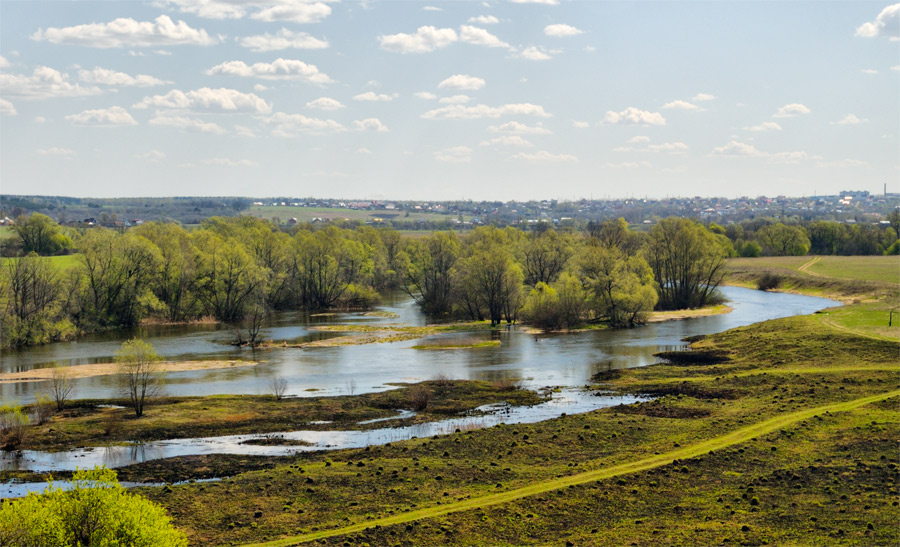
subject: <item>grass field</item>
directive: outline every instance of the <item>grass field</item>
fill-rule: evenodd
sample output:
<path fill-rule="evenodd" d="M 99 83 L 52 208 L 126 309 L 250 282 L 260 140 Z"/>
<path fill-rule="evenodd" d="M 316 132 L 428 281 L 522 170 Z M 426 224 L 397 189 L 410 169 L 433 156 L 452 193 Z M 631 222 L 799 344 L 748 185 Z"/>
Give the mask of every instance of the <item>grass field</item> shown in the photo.
<path fill-rule="evenodd" d="M 12 227 L 6 226 L 0 226 L 0 240 L 11 238 L 15 233 Z"/>
<path fill-rule="evenodd" d="M 765 268 L 775 270 L 789 270 L 805 273 L 809 275 L 843 279 L 889 283 L 896 284 L 900 283 L 900 256 L 800 256 L 798 257 L 776 257 L 738 258 L 728 260 L 729 266 L 735 269 L 744 269 Z"/>
<path fill-rule="evenodd" d="M 456 215 L 433 213 L 410 212 L 408 217 L 405 211 L 373 210 L 358 210 L 343 208 L 273 206 L 253 206 L 244 213 L 262 218 L 269 219 L 277 216 L 283 223 L 292 218 L 296 218 L 300 222 L 308 222 L 316 218 L 324 218 L 334 220 L 340 220 L 345 219 L 349 220 L 370 221 L 375 219 L 405 221 L 423 220 L 428 221 L 444 221 L 454 219 Z"/>
<path fill-rule="evenodd" d="M 72 255 L 68 255 L 48 257 L 43 257 L 43 259 L 47 261 L 61 272 L 67 270 L 77 264 L 80 256 L 77 253 Z M 9 258 L 0 258 L 0 265 L 5 265 Z"/>

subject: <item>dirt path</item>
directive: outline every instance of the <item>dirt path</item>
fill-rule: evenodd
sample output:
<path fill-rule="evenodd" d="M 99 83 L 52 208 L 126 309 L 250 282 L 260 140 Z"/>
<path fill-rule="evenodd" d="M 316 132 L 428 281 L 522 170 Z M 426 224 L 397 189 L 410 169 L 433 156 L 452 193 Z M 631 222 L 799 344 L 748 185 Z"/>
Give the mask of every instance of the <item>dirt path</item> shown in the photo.
<path fill-rule="evenodd" d="M 115 374 L 119 373 L 119 365 L 115 363 L 96 363 L 98 364 L 75 365 L 56 368 L 40 368 L 27 371 L 8 373 L 0 373 L 0 383 L 11 383 L 45 381 L 51 379 L 54 370 L 67 374 L 71 378 L 82 378 Z M 174 372 L 200 370 L 225 369 L 238 367 L 255 366 L 259 362 L 234 360 L 230 361 L 220 360 L 208 360 L 206 361 L 161 362 L 157 365 L 160 372 Z"/>
<path fill-rule="evenodd" d="M 431 507 L 393 516 L 376 519 L 336 529 L 313 532 L 264 543 L 249 544 L 253 547 L 285 547 L 310 542 L 322 538 L 357 533 L 376 526 L 388 526 L 423 519 L 439 517 L 448 514 L 511 502 L 526 497 L 594 481 L 643 471 L 670 464 L 674 459 L 689 459 L 770 433 L 827 412 L 850 411 L 865 405 L 900 396 L 900 390 L 893 391 L 840 403 L 830 404 L 785 414 L 736 430 L 731 433 L 675 450 L 636 461 L 603 468 L 605 462 L 598 460 L 591 463 L 598 469 L 574 475 L 542 481 L 525 487 L 445 505 Z"/>
<path fill-rule="evenodd" d="M 810 271 L 809 272 L 809 268 L 817 263 L 821 260 L 821 256 L 816 256 L 811 259 L 802 265 L 798 267 L 798 271 L 805 273 L 812 276 L 819 277 L 827 277 L 820 274 Z"/>
<path fill-rule="evenodd" d="M 898 339 L 889 337 L 866 333 L 866 332 L 840 325 L 836 323 L 826 315 L 820 314 L 815 316 L 822 324 L 830 328 L 847 333 L 866 338 L 881 341 L 898 342 Z"/>

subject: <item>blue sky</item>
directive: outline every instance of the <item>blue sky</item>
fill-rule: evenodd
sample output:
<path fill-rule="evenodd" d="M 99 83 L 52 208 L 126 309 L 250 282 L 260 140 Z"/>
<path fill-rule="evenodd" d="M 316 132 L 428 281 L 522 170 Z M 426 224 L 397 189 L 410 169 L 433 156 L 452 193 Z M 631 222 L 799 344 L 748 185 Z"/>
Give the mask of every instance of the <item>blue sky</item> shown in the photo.
<path fill-rule="evenodd" d="M 189 195 L 303 196 L 380 199 L 565 199 L 617 197 L 807 195 L 853 189 L 899 191 L 900 4 L 877 2 L 570 2 L 565 0 L 472 2 L 264 0 L 1 1 L 0 11 L 0 192 L 106 197 Z"/>

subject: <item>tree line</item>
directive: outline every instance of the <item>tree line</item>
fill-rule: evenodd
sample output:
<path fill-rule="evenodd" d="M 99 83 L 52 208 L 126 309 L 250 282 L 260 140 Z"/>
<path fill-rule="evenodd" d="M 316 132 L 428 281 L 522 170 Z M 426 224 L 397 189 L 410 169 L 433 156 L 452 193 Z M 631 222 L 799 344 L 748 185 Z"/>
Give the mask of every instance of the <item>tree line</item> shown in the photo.
<path fill-rule="evenodd" d="M 404 238 L 396 231 L 363 226 L 352 229 L 301 225 L 288 232 L 264 220 L 249 216 L 209 218 L 189 231 L 177 224 L 150 222 L 121 231 L 98 228 L 78 232 L 64 229 L 37 213 L 17 226 L 26 256 L 7 260 L 0 274 L 0 331 L 4 346 L 13 347 L 64 339 L 80 332 L 136 325 L 143 321 L 182 322 L 208 317 L 227 323 L 251 322 L 257 329 L 270 312 L 279 310 L 364 309 L 377 303 L 381 291 L 400 288 L 415 298 L 427 314 L 484 320 L 497 324 L 525 319 L 546 328 L 566 328 L 587 322 L 605 322 L 617 327 L 639 324 L 653 307 L 668 309 L 703 306 L 710 302 L 724 273 L 724 258 L 736 254 L 728 238 L 696 222 L 678 218 L 663 219 L 648 232 L 631 231 L 623 219 L 605 221 L 589 232 L 544 230 L 526 233 L 516 228 L 479 227 L 465 236 L 446 230 L 420 238 Z M 62 271 L 37 254 L 51 254 L 62 249 L 77 251 L 72 266 Z"/>

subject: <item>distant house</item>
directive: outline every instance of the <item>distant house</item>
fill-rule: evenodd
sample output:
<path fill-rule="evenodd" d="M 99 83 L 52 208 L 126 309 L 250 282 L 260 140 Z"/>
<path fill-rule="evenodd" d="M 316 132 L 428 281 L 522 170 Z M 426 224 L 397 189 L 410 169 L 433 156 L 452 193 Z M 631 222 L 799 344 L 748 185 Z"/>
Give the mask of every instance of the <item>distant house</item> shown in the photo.
<path fill-rule="evenodd" d="M 13 220 L 8 217 L 4 217 L 3 219 L 0 219 L 0 226 L 12 226 L 16 224 L 14 220 Z"/>
<path fill-rule="evenodd" d="M 143 220 L 141 219 L 132 219 L 129 223 L 133 226 L 135 226 L 143 224 Z"/>
<path fill-rule="evenodd" d="M 298 219 L 296 218 L 290 218 L 287 222 L 288 225 L 294 225 L 298 223 Z"/>

